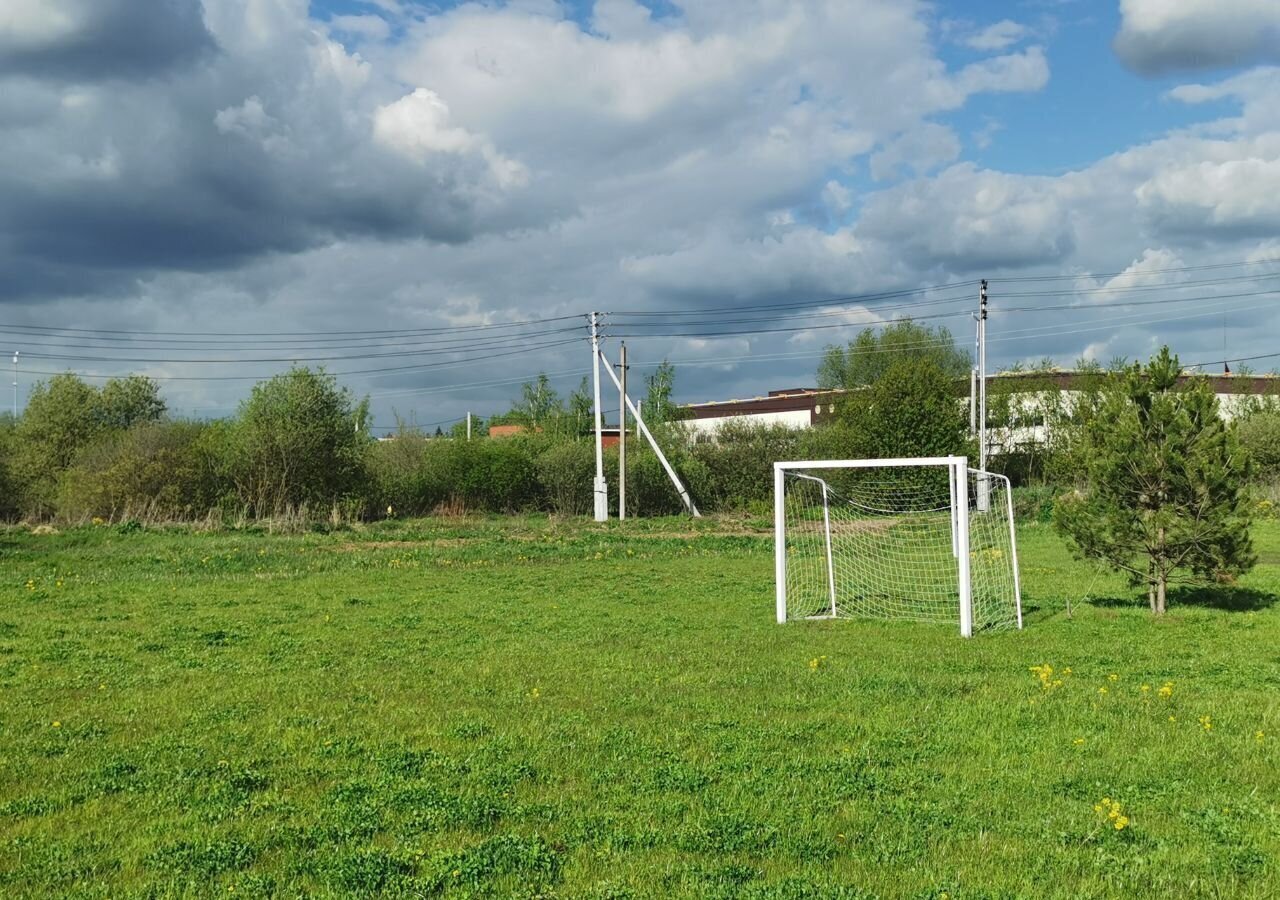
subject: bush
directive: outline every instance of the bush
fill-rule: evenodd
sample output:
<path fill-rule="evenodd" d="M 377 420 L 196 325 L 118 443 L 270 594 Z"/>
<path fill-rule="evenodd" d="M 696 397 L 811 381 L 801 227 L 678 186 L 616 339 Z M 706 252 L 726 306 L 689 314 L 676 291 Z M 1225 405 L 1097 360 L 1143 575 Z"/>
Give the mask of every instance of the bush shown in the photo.
<path fill-rule="evenodd" d="M 1280 411 L 1265 410 L 1252 414 L 1238 423 L 1237 432 L 1240 442 L 1252 458 L 1255 476 L 1262 481 L 1274 481 L 1280 478 Z"/>
<path fill-rule="evenodd" d="M 1013 500 L 1015 519 L 1020 522 L 1031 522 L 1048 523 L 1052 521 L 1055 491 L 1051 486 L 1041 485 L 1032 487 L 1013 487 Z"/>
<path fill-rule="evenodd" d="M 583 441 L 572 441 L 553 445 L 537 456 L 536 469 L 542 493 L 552 511 L 561 515 L 583 515 L 592 513 L 594 508 L 593 485 L 595 474 L 594 443 Z M 615 486 L 610 501 L 616 509 L 617 498 Z M 616 472 L 616 451 L 612 456 Z M 616 484 L 616 479 L 612 479 L 610 484 Z"/>
<path fill-rule="evenodd" d="M 201 456 L 208 446 L 201 442 L 208 425 L 194 422 L 143 422 L 123 431 L 112 431 L 80 453 L 76 463 L 59 480 L 57 511 L 61 518 L 73 520 L 98 516 L 109 519 L 137 516 L 150 520 L 187 519 L 202 515 L 215 506 L 224 487 L 217 479 L 217 466 Z"/>
<path fill-rule="evenodd" d="M 9 415 L 2 415 L 0 419 L 0 519 L 6 520 L 16 518 L 20 512 L 19 503 L 19 484 L 15 474 L 12 470 L 12 463 L 14 448 L 16 444 L 16 434 L 17 422 Z"/>
<path fill-rule="evenodd" d="M 251 396 L 242 406 L 234 434 L 234 479 L 240 502 L 259 516 L 278 514 L 286 509 L 311 506 L 328 510 L 333 504 L 361 492 L 366 475 L 365 458 L 370 443 L 367 433 L 356 427 L 367 415 L 367 402 L 356 405 L 349 390 L 339 387 L 334 376 L 304 368 L 296 368 L 254 386 Z"/>
<path fill-rule="evenodd" d="M 678 514 L 684 510 L 683 503 L 656 455 L 650 450 L 629 447 L 627 459 L 627 511 L 629 516 L 653 516 Z M 706 495 L 703 486 L 707 480 L 706 468 L 697 459 L 683 458 L 677 453 L 674 458 L 673 463 L 696 503 L 701 503 L 700 498 Z"/>
<path fill-rule="evenodd" d="M 689 455 L 703 466 L 706 474 L 701 479 L 694 497 L 709 510 L 744 509 L 753 503 L 771 499 L 773 490 L 773 462 L 796 458 L 802 443 L 800 432 L 784 426 L 762 426 L 745 423 L 729 422 L 719 428 L 714 442 L 694 444 Z"/>
<path fill-rule="evenodd" d="M 419 432 L 403 428 L 390 440 L 377 442 L 370 449 L 368 459 L 369 481 L 367 491 L 366 516 L 381 517 L 390 506 L 396 514 L 412 516 L 428 514 L 441 502 L 442 498 L 428 479 L 425 456 L 432 441 Z"/>

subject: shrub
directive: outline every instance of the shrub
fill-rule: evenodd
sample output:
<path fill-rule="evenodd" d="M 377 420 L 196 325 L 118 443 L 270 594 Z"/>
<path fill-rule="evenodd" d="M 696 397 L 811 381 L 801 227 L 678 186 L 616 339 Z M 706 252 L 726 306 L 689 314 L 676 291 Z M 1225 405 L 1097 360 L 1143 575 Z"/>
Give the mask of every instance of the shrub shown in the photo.
<path fill-rule="evenodd" d="M 311 506 L 325 509 L 362 488 L 366 472 L 365 458 L 370 442 L 367 433 L 358 429 L 358 423 L 366 417 L 367 401 L 357 405 L 348 389 L 338 387 L 334 376 L 304 368 L 296 368 L 254 386 L 251 396 L 242 406 L 234 434 L 234 479 L 240 502 L 260 516 L 275 514 L 291 507 Z"/>
<path fill-rule="evenodd" d="M 1280 477 L 1280 411 L 1265 410 L 1252 414 L 1238 423 L 1237 432 L 1241 444 L 1252 458 L 1255 476 L 1260 480 L 1273 481 Z"/>
<path fill-rule="evenodd" d="M 443 499 L 428 479 L 425 458 L 429 447 L 433 442 L 417 431 L 402 428 L 392 440 L 376 442 L 370 449 L 368 460 L 369 482 L 367 490 L 367 516 L 380 517 L 389 506 L 399 515 L 422 515 L 430 513 Z"/>
<path fill-rule="evenodd" d="M 205 513 L 216 504 L 221 488 L 216 475 L 216 468 L 201 458 L 201 439 L 207 426 L 198 422 L 143 422 L 123 431 L 112 431 L 80 453 L 76 463 L 60 478 L 57 506 L 59 517 L 72 520 L 98 516 L 111 519 L 133 515 L 152 520 L 191 518 Z"/>
<path fill-rule="evenodd" d="M 593 481 L 595 474 L 594 444 L 586 441 L 572 441 L 553 445 L 537 456 L 536 469 L 542 492 L 551 510 L 561 515 L 583 515 L 593 512 Z M 616 486 L 610 502 L 616 507 Z M 616 471 L 616 452 L 614 458 Z"/>
<path fill-rule="evenodd" d="M 783 426 L 762 426 L 736 422 L 729 422 L 719 428 L 713 442 L 695 444 L 689 454 L 705 468 L 705 478 L 694 497 L 710 510 L 744 509 L 753 503 L 771 499 L 773 489 L 773 462 L 796 458 L 802 442 L 799 431 Z"/>

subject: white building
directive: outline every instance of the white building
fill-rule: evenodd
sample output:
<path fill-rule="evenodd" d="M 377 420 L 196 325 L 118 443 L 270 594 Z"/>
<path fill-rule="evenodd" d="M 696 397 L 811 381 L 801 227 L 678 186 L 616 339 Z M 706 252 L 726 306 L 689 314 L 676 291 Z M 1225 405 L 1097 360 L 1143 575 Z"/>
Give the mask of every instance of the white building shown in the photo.
<path fill-rule="evenodd" d="M 765 426 L 782 425 L 793 428 L 809 428 L 830 418 L 845 391 L 797 388 L 773 391 L 762 397 L 688 404 L 682 407 L 689 417 L 687 423 L 696 437 L 711 438 L 727 421 L 742 422 Z M 1011 383 L 1018 398 L 1009 428 L 995 430 L 990 439 L 995 447 L 1040 442 L 1047 437 L 1041 413 L 1046 396 L 1058 392 L 1063 403 L 1070 404 L 1089 379 L 1099 379 L 1100 374 L 1071 371 L 1007 372 L 991 376 L 988 381 L 988 398 L 1005 393 Z M 1262 397 L 1280 397 L 1280 375 L 1182 375 L 1179 381 L 1184 384 L 1195 378 L 1208 379 L 1226 419 L 1233 417 L 1243 404 Z M 957 396 L 968 402 L 969 382 L 957 383 Z"/>

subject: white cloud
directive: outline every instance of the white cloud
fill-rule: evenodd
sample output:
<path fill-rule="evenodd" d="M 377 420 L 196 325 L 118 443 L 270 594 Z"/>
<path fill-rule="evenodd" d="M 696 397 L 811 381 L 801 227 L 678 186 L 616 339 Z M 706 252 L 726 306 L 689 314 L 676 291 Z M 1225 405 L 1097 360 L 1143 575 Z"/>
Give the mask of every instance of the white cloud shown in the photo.
<path fill-rule="evenodd" d="M 391 27 L 387 20 L 378 15 L 341 15 L 332 17 L 329 21 L 330 28 L 338 32 L 369 40 L 380 41 L 386 40 L 391 35 Z"/>
<path fill-rule="evenodd" d="M 955 160 L 961 152 L 960 142 L 951 129 L 938 123 L 926 122 L 886 143 L 882 149 L 871 155 L 870 170 L 873 178 L 879 181 L 895 178 L 902 167 L 909 167 L 918 175 Z"/>
<path fill-rule="evenodd" d="M 1280 229 L 1280 155 L 1273 158 L 1250 157 L 1219 162 L 1206 160 L 1191 164 L 1166 168 L 1138 187 L 1135 192 L 1140 208 L 1181 228 L 1243 230 L 1264 233 Z M 1280 152 L 1280 141 L 1275 149 Z"/>
<path fill-rule="evenodd" d="M 1030 34 L 1030 30 L 1025 26 L 1011 20 L 1005 19 L 988 26 L 964 39 L 964 43 L 971 48 L 981 51 L 991 51 L 1002 50 L 1024 39 Z"/>
<path fill-rule="evenodd" d="M 433 92 L 425 88 L 417 88 L 411 93 L 390 104 L 379 107 L 373 116 L 373 133 L 376 140 L 420 164 L 425 164 L 433 154 L 441 153 L 462 155 L 475 152 L 485 159 L 500 187 L 515 187 L 527 183 L 528 173 L 524 166 L 499 154 L 487 139 L 452 124 L 449 107 Z"/>
<path fill-rule="evenodd" d="M 1269 0 L 1120 0 L 1121 26 L 1114 43 L 1116 52 L 1127 65 L 1144 74 L 1249 65 L 1261 61 L 1280 61 L 1280 3 Z"/>

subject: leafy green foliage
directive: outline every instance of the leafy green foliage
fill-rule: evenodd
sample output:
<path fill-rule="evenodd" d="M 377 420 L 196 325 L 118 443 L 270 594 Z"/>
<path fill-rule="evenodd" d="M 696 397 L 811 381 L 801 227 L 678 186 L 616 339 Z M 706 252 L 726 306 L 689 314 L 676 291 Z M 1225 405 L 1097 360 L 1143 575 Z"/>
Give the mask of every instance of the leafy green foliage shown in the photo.
<path fill-rule="evenodd" d="M 1255 476 L 1268 480 L 1280 479 L 1280 411 L 1262 410 L 1247 416 L 1240 421 L 1237 428 L 1238 438 L 1252 460 Z"/>
<path fill-rule="evenodd" d="M 316 506 L 327 510 L 334 503 L 355 493 L 361 484 L 369 437 L 359 424 L 367 419 L 367 400 L 356 404 L 349 390 L 339 387 L 334 376 L 304 368 L 296 368 L 254 386 L 250 397 L 242 404 L 235 430 L 233 477 L 240 502 L 260 515 L 270 515 L 292 506 Z"/>
<path fill-rule="evenodd" d="M 73 463 L 81 451 L 103 435 L 139 422 L 154 421 L 162 415 L 165 408 L 154 381 L 140 376 L 108 380 L 100 390 L 71 374 L 63 374 L 33 385 L 15 435 L 12 471 L 22 485 L 24 510 L 38 516 L 52 512 L 55 503 L 58 479 Z"/>
<path fill-rule="evenodd" d="M 1246 489 L 1250 463 L 1234 431 L 1221 420 L 1216 399 L 1203 381 L 1177 390 L 1178 361 L 1165 346 L 1145 367 L 1138 364 L 1110 377 L 1101 392 L 1098 409 L 1086 420 L 1074 458 L 1081 487 L 1055 503 L 1054 522 L 1081 556 L 1100 560 L 1147 587 L 1152 612 L 1164 614 L 1169 582 L 1177 580 L 1201 582 L 1232 580 L 1256 562 L 1249 535 L 1250 509 Z"/>
<path fill-rule="evenodd" d="M 945 456 L 964 452 L 967 440 L 967 416 L 954 394 L 953 381 L 931 358 L 907 357 L 894 362 L 874 384 L 843 399 L 837 407 L 837 413 L 855 444 L 851 449 L 857 457 L 867 458 L 922 457 Z"/>
<path fill-rule="evenodd" d="M 61 477 L 57 505 L 58 514 L 64 519 L 75 520 L 96 517 L 114 519 L 137 515 L 154 520 L 192 519 L 218 505 L 220 488 L 216 460 L 207 457 L 205 433 L 212 427 L 204 423 L 143 421 L 126 430 L 113 431 L 81 452 L 76 463 Z"/>
<path fill-rule="evenodd" d="M 851 390 L 875 384 L 897 363 L 903 360 L 928 360 L 950 379 L 968 378 L 972 363 L 968 352 L 957 348 L 953 336 L 945 326 L 921 325 L 906 317 L 879 329 L 865 328 L 846 347 L 828 346 L 816 372 L 819 388 Z"/>
<path fill-rule="evenodd" d="M 640 404 L 640 411 L 647 425 L 653 430 L 667 423 L 684 419 L 684 413 L 673 401 L 676 371 L 673 364 L 664 359 L 653 372 L 645 376 L 644 381 L 646 393 Z"/>

